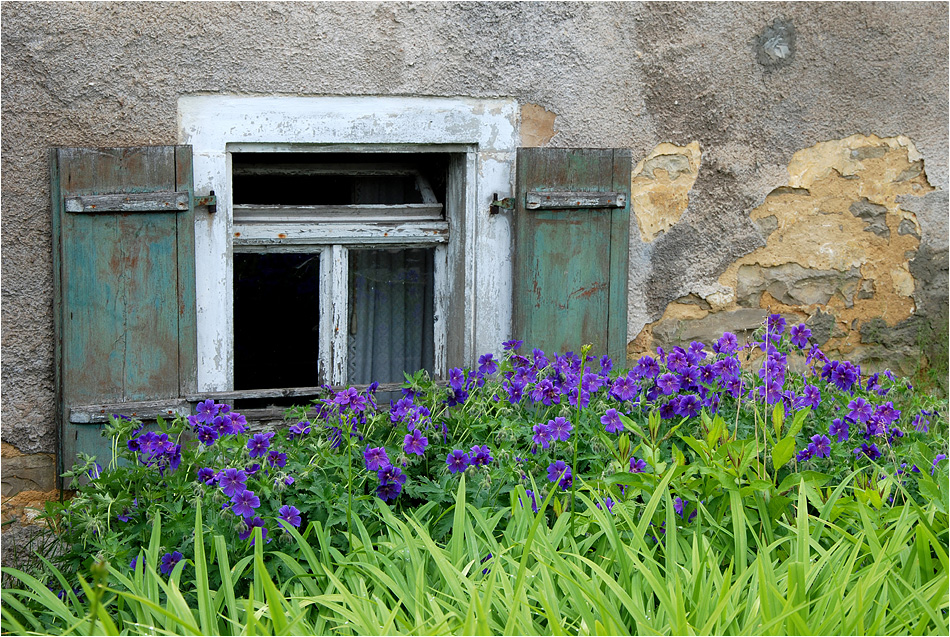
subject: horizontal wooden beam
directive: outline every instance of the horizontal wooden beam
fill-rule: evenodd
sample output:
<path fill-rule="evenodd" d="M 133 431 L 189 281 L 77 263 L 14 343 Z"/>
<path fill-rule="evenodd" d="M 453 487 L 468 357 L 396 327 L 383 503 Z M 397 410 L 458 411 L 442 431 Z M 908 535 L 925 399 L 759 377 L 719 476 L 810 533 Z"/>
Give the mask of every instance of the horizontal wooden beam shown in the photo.
<path fill-rule="evenodd" d="M 413 221 L 401 223 L 382 222 L 362 223 L 305 224 L 295 223 L 273 224 L 264 225 L 235 222 L 232 228 L 233 236 L 233 243 L 236 248 L 242 245 L 270 245 L 289 244 L 326 245 L 358 243 L 379 244 L 426 244 L 431 245 L 448 242 L 449 236 L 448 221 Z"/>
<path fill-rule="evenodd" d="M 85 195 L 65 198 L 65 211 L 71 213 L 93 214 L 97 213 L 132 212 L 176 212 L 188 210 L 190 205 L 189 192 L 165 191 L 156 191 L 145 193 L 129 193 L 98 195 Z"/>
<path fill-rule="evenodd" d="M 173 418 L 177 415 L 189 415 L 192 411 L 192 407 L 187 399 L 173 399 L 118 403 L 90 405 L 80 405 L 70 406 L 68 416 L 70 424 L 99 424 L 108 422 L 112 414 L 135 417 L 141 420 L 153 420 L 157 417 L 168 418 Z"/>
<path fill-rule="evenodd" d="M 544 209 L 577 209 L 600 208 L 624 208 L 626 204 L 626 193 L 610 192 L 563 191 L 531 191 L 526 194 L 526 203 L 525 208 L 529 210 Z"/>

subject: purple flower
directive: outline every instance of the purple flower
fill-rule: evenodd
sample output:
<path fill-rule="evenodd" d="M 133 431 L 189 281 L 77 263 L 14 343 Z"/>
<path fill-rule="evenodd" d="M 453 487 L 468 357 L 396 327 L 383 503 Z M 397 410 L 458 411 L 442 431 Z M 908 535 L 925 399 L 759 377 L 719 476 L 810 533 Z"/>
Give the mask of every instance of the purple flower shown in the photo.
<path fill-rule="evenodd" d="M 256 516 L 253 519 L 245 520 L 246 529 L 238 534 L 241 540 L 246 540 L 251 537 L 254 528 L 259 527 L 262 529 L 262 538 L 268 543 L 271 541 L 267 538 L 268 530 L 264 525 L 263 521 L 260 517 Z M 252 539 L 252 545 L 254 542 Z"/>
<path fill-rule="evenodd" d="M 848 403 L 848 408 L 851 410 L 847 417 L 866 424 L 873 414 L 873 406 L 864 399 L 859 397 Z"/>
<path fill-rule="evenodd" d="M 308 421 L 299 421 L 299 422 L 289 427 L 289 434 L 288 438 L 292 440 L 296 437 L 305 435 L 310 433 L 311 429 L 311 423 Z"/>
<path fill-rule="evenodd" d="M 182 552 L 176 551 L 167 553 L 162 556 L 160 568 L 161 573 L 167 575 L 171 573 L 174 568 L 183 558 Z"/>
<path fill-rule="evenodd" d="M 198 423 L 199 422 L 209 425 L 213 424 L 213 420 L 219 411 L 219 406 L 215 404 L 212 399 L 208 399 L 197 404 L 196 410 Z"/>
<path fill-rule="evenodd" d="M 734 333 L 725 332 L 716 342 L 713 346 L 713 351 L 718 354 L 719 353 L 726 355 L 731 354 L 736 351 L 738 344 L 737 338 Z"/>
<path fill-rule="evenodd" d="M 273 467 L 277 467 L 282 468 L 286 465 L 287 457 L 286 453 L 280 453 L 275 450 L 268 451 L 268 463 Z"/>
<path fill-rule="evenodd" d="M 462 369 L 458 368 L 453 368 L 449 370 L 449 384 L 451 388 L 457 391 L 462 389 L 464 382 L 464 373 Z"/>
<path fill-rule="evenodd" d="M 616 409 L 610 407 L 601 418 L 601 423 L 605 425 L 605 431 L 608 433 L 618 433 L 624 429 L 624 426 Z"/>
<path fill-rule="evenodd" d="M 808 339 L 812 334 L 811 330 L 803 324 L 797 324 L 791 328 L 789 333 L 791 342 L 800 349 L 804 349 L 808 343 Z"/>
<path fill-rule="evenodd" d="M 415 454 L 420 456 L 424 455 L 425 450 L 428 444 L 428 438 L 422 435 L 421 431 L 418 429 L 414 429 L 411 433 L 405 436 L 403 450 L 407 454 Z"/>
<path fill-rule="evenodd" d="M 479 357 L 478 361 L 479 367 L 478 369 L 481 374 L 492 374 L 496 372 L 498 368 L 497 362 L 493 360 L 493 354 L 487 353 Z"/>
<path fill-rule="evenodd" d="M 635 457 L 631 457 L 629 462 L 630 466 L 630 473 L 642 473 L 646 472 L 648 466 L 647 463 L 643 460 Z"/>
<path fill-rule="evenodd" d="M 533 365 L 536 370 L 540 371 L 544 369 L 549 365 L 549 361 L 542 350 L 535 348 L 532 353 L 534 359 L 534 363 Z"/>
<path fill-rule="evenodd" d="M 876 444 L 869 444 L 865 442 L 859 447 L 854 449 L 854 454 L 859 457 L 863 455 L 867 456 L 871 460 L 877 460 L 882 455 Z"/>
<path fill-rule="evenodd" d="M 389 466 L 378 471 L 378 476 L 380 483 L 377 489 L 377 496 L 384 501 L 392 500 L 398 497 L 407 478 L 398 467 Z"/>
<path fill-rule="evenodd" d="M 775 336 L 779 335 L 783 332 L 786 325 L 785 319 L 779 314 L 770 314 L 767 319 L 767 330 L 770 334 Z"/>
<path fill-rule="evenodd" d="M 247 418 L 235 411 L 232 411 L 229 415 L 231 418 L 231 430 L 226 433 L 235 435 L 242 434 L 246 428 L 247 422 Z M 227 405 L 223 406 L 227 408 Z"/>
<path fill-rule="evenodd" d="M 609 373 L 613 369 L 613 365 L 612 361 L 608 355 L 605 355 L 600 358 L 601 374 L 605 375 Z"/>
<path fill-rule="evenodd" d="M 550 464 L 548 468 L 548 478 L 550 482 L 557 482 L 560 477 L 560 486 L 562 490 L 566 490 L 570 488 L 573 482 L 573 478 L 570 466 L 560 460 Z"/>
<path fill-rule="evenodd" d="M 547 426 L 552 440 L 567 441 L 570 437 L 573 427 L 571 423 L 564 418 L 560 416 L 548 421 Z"/>
<path fill-rule="evenodd" d="M 203 467 L 198 470 L 197 474 L 198 480 L 202 482 L 207 485 L 212 485 L 216 482 L 218 478 L 214 470 L 208 467 Z"/>
<path fill-rule="evenodd" d="M 844 420 L 839 418 L 835 418 L 829 428 L 829 436 L 836 436 L 839 443 L 847 440 L 849 436 L 849 424 Z"/>
<path fill-rule="evenodd" d="M 348 408 L 357 413 L 365 411 L 367 402 L 366 398 L 360 395 L 358 391 L 353 386 L 336 393 L 331 402 L 339 406 L 339 413 L 343 413 Z"/>
<path fill-rule="evenodd" d="M 535 445 L 541 444 L 542 448 L 547 449 L 551 440 L 551 434 L 547 424 L 535 424 L 533 428 L 534 435 L 532 439 Z"/>
<path fill-rule="evenodd" d="M 288 486 L 292 485 L 295 481 L 294 477 L 292 476 L 288 476 L 284 479 L 284 483 L 287 487 Z"/>
<path fill-rule="evenodd" d="M 475 444 L 471 449 L 471 460 L 473 466 L 483 466 L 487 465 L 494 460 L 491 455 L 489 447 L 485 445 L 480 446 Z"/>
<path fill-rule="evenodd" d="M 686 394 L 678 397 L 678 403 L 676 407 L 678 415 L 685 418 L 692 418 L 698 415 L 701 408 L 701 404 L 699 398 L 693 394 Z"/>
<path fill-rule="evenodd" d="M 796 408 L 803 408 L 808 407 L 813 409 L 817 409 L 821 400 L 821 393 L 819 389 L 812 385 L 807 385 L 804 389 L 802 394 L 803 395 L 796 399 L 795 404 Z"/>
<path fill-rule="evenodd" d="M 383 447 L 371 448 L 368 445 L 364 453 L 364 458 L 366 469 L 370 471 L 376 471 L 392 464 L 385 450 Z"/>
<path fill-rule="evenodd" d="M 687 500 L 683 500 L 681 497 L 677 496 L 673 501 L 674 510 L 681 518 L 684 514 L 685 505 L 689 504 Z"/>
<path fill-rule="evenodd" d="M 232 468 L 228 468 L 218 473 L 218 482 L 224 494 L 232 498 L 246 489 L 246 484 L 247 476 L 244 471 Z"/>
<path fill-rule="evenodd" d="M 526 494 L 531 498 L 532 502 L 532 509 L 535 514 L 538 512 L 538 507 L 535 494 L 532 490 L 526 488 Z M 523 507 L 523 504 L 519 497 L 519 502 Z"/>
<path fill-rule="evenodd" d="M 931 475 L 935 475 L 934 474 L 938 467 L 937 466 L 940 461 L 948 459 L 948 455 L 941 453 L 936 455 L 933 461 Z"/>
<path fill-rule="evenodd" d="M 88 470 L 87 474 L 91 480 L 97 479 L 101 476 L 102 472 L 102 466 L 97 462 Z"/>
<path fill-rule="evenodd" d="M 520 340 L 508 340 L 503 343 L 503 349 L 506 351 L 513 351 L 519 349 L 523 345 L 524 341 Z"/>
<path fill-rule="evenodd" d="M 635 377 L 633 380 L 637 378 L 648 379 L 654 378 L 660 373 L 660 368 L 656 360 L 649 356 L 642 356 L 638 361 L 637 365 L 631 370 Z"/>
<path fill-rule="evenodd" d="M 255 511 L 260 505 L 260 501 L 259 497 L 255 495 L 253 491 L 245 490 L 235 495 L 232 499 L 232 512 L 245 518 L 250 518 L 254 515 Z"/>
<path fill-rule="evenodd" d="M 678 378 L 674 375 L 670 373 L 667 373 L 660 376 L 657 380 L 657 385 L 661 390 L 664 395 L 670 395 L 679 390 L 680 386 Z"/>
<path fill-rule="evenodd" d="M 454 450 L 448 454 L 446 462 L 450 473 L 454 473 L 463 472 L 471 463 L 470 457 L 461 450 Z"/>
<path fill-rule="evenodd" d="M 545 406 L 549 406 L 560 403 L 560 395 L 550 378 L 546 378 L 539 381 L 529 393 L 529 395 L 534 402 L 542 402 Z"/>
<path fill-rule="evenodd" d="M 816 457 L 823 458 L 830 458 L 831 450 L 830 446 L 831 442 L 828 437 L 820 434 L 814 434 L 811 438 L 812 443 L 815 447 L 813 452 Z"/>
<path fill-rule="evenodd" d="M 249 458 L 256 458 L 266 456 L 269 447 L 270 439 L 275 435 L 271 432 L 263 433 L 254 434 L 252 438 L 247 443 L 247 447 L 250 451 Z"/>
<path fill-rule="evenodd" d="M 278 512 L 279 517 L 278 522 L 283 528 L 285 522 L 294 527 L 299 527 L 301 523 L 300 511 L 295 507 L 291 505 L 283 505 Z"/>
<path fill-rule="evenodd" d="M 218 433 L 215 428 L 206 426 L 199 426 L 196 437 L 201 443 L 207 446 L 212 446 L 218 437 Z"/>
<path fill-rule="evenodd" d="M 610 393 L 616 400 L 623 401 L 632 400 L 638 393 L 639 389 L 633 380 L 628 376 L 619 376 L 611 386 Z"/>
<path fill-rule="evenodd" d="M 612 513 L 612 509 L 615 503 L 610 497 L 604 498 L 604 503 L 609 513 Z M 598 501 L 598 503 L 595 503 L 598 509 L 602 509 L 603 508 Z"/>

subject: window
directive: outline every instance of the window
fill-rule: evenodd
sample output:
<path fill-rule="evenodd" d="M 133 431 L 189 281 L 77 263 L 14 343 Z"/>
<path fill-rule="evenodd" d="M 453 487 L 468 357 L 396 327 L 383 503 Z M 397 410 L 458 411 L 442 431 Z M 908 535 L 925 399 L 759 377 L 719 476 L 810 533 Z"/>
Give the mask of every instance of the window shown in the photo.
<path fill-rule="evenodd" d="M 504 99 L 390 97 L 201 96 L 179 97 L 179 140 L 193 147 L 195 193 L 217 195 L 217 212 L 199 211 L 195 219 L 198 391 L 230 399 L 269 385 L 273 396 L 287 388 L 401 379 L 401 372 L 427 367 L 435 378 L 444 378 L 450 367 L 474 365 L 480 353 L 498 351 L 511 330 L 511 237 L 509 216 L 489 214 L 493 195 L 504 198 L 512 194 L 519 113 L 516 101 Z M 270 361 L 268 372 L 241 359 Z"/>
<path fill-rule="evenodd" d="M 435 373 L 435 318 L 445 310 L 437 305 L 435 291 L 436 270 L 445 271 L 449 229 L 444 205 L 450 155 L 435 153 L 327 153 L 317 152 L 238 152 L 232 153 L 234 390 L 282 387 L 311 387 L 324 383 L 343 384 L 402 383 L 403 373 L 423 369 Z"/>

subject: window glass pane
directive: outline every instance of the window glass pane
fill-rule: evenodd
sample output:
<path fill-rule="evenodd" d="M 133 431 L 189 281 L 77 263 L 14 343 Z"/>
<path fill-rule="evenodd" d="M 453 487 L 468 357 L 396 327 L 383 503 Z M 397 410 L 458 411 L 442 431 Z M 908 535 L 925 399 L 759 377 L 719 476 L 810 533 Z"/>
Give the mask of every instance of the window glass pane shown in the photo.
<path fill-rule="evenodd" d="M 434 355 L 433 324 L 433 271 L 434 249 L 360 250 L 350 248 L 349 254 L 349 295 L 348 382 L 353 384 L 399 382 L 404 380 L 403 372 L 412 373 L 423 368 L 432 372 Z"/>
<path fill-rule="evenodd" d="M 308 387 L 318 385 L 319 323 L 319 253 L 234 253 L 234 340 L 235 389 L 259 389 L 281 387 Z"/>

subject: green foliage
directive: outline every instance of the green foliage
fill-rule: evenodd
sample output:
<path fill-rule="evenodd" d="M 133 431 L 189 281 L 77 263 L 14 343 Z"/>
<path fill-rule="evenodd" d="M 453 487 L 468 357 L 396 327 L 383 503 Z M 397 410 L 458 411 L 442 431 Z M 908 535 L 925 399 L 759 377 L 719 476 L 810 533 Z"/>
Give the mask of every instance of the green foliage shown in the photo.
<path fill-rule="evenodd" d="M 582 490 L 577 497 L 585 506 L 572 534 L 570 516 L 548 517 L 553 491 L 534 514 L 523 486 L 513 491 L 510 506 L 498 511 L 467 504 L 462 479 L 453 506 L 453 535 L 447 543 L 437 542 L 430 533 L 442 511 L 430 504 L 402 516 L 382 503 L 374 514 L 375 535 L 357 518 L 353 550 L 345 555 L 332 547 L 325 531 L 313 522 L 304 534 L 288 529 L 300 557 L 265 547 L 259 528 L 253 553 L 233 563 L 223 536 L 207 537 L 200 507 L 194 515 L 196 558 L 179 564 L 166 578 L 158 573 L 161 520 L 153 521 L 152 540 L 132 574 L 100 562 L 90 583 L 80 576 L 81 592 L 61 599 L 27 573 L 4 568 L 25 587 L 4 592 L 3 631 L 24 634 L 491 634 L 947 634 L 947 516 L 932 502 L 922 507 L 909 498 L 901 505 L 881 510 L 853 496 L 853 479 L 840 484 L 817 508 L 811 504 L 805 479 L 792 489 L 793 514 L 763 531 L 756 500 L 742 497 L 724 518 L 702 505 L 694 525 L 683 524 L 667 489 L 682 472 L 670 466 L 642 510 L 624 502 L 609 508 Z M 282 562 L 289 575 L 272 577 L 266 562 Z M 235 584 L 249 579 L 246 595 L 235 596 Z M 219 572 L 221 587 L 208 586 L 208 573 Z M 946 501 L 946 478 L 933 482 Z M 661 531 L 651 520 L 657 517 L 666 525 Z"/>
<path fill-rule="evenodd" d="M 288 428 L 268 435 L 243 431 L 238 413 L 209 401 L 197 415 L 144 429 L 135 419 L 111 421 L 112 458 L 84 458 L 66 475 L 80 487 L 71 502 L 50 505 L 49 518 L 68 550 L 32 572 L 3 570 L 25 588 L 4 590 L 4 632 L 223 634 L 546 633 L 947 633 L 948 503 L 946 401 L 919 392 L 890 373 L 861 378 L 859 368 L 799 348 L 772 317 L 754 342 L 736 350 L 721 340 L 712 355 L 698 347 L 678 349 L 619 374 L 587 356 L 506 353 L 501 361 L 480 360 L 481 371 L 452 370 L 448 388 L 419 371 L 405 382 L 407 400 L 377 409 L 373 392 L 340 391 L 287 413 Z M 463 471 L 453 469 L 450 454 L 471 449 Z M 427 439 L 420 455 L 407 441 L 413 434 Z"/>

